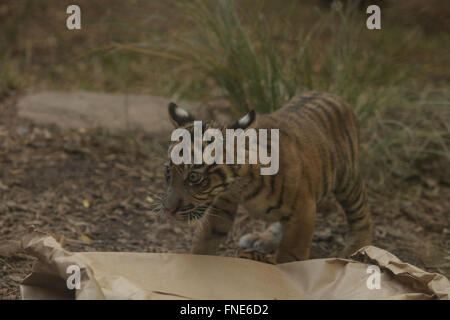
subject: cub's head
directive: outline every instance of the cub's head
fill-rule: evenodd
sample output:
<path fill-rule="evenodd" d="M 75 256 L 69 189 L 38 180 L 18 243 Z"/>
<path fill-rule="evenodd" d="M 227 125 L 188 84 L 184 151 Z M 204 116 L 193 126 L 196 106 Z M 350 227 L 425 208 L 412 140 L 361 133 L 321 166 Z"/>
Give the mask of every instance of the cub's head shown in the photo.
<path fill-rule="evenodd" d="M 252 111 L 230 126 L 220 126 L 213 121 L 199 122 L 187 111 L 179 107 L 175 103 L 170 103 L 168 108 L 170 120 L 178 130 L 174 130 L 168 150 L 168 159 L 165 163 L 166 192 L 162 200 L 162 206 L 167 215 L 179 222 L 194 223 L 201 219 L 210 205 L 220 196 L 228 192 L 231 184 L 237 177 L 237 166 L 225 164 L 226 156 L 226 128 L 245 130 L 254 124 L 256 114 Z M 195 150 L 199 150 L 199 142 L 201 146 L 202 153 L 196 153 L 201 156 L 196 161 Z M 223 162 L 216 160 L 222 155 Z M 211 155 L 205 158 L 204 154 Z"/>

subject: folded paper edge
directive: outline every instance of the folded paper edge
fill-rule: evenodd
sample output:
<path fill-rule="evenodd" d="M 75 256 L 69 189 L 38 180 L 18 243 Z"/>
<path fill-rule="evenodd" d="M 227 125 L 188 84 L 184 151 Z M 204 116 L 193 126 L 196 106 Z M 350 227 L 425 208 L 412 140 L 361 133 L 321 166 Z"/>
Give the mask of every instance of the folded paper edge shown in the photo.
<path fill-rule="evenodd" d="M 63 243 L 57 240 L 53 234 L 32 229 L 22 238 L 22 248 L 29 254 L 39 259 L 33 267 L 33 272 L 22 281 L 20 288 L 22 299 L 27 299 L 26 290 L 27 286 L 36 286 L 29 280 L 38 269 L 41 274 L 48 276 L 58 277 L 66 282 L 70 274 L 67 273 L 67 267 L 73 264 L 79 265 L 81 272 L 81 289 L 76 291 L 75 299 L 105 299 L 104 293 L 94 276 L 94 273 L 87 263 L 84 263 L 81 255 L 74 257 L 78 253 L 73 253 L 68 251 L 63 248 Z M 348 262 L 368 262 L 375 263 L 381 268 L 387 270 L 393 275 L 395 279 L 413 289 L 421 289 L 422 293 L 438 299 L 448 300 L 450 296 L 450 281 L 444 276 L 437 273 L 430 273 L 423 270 L 410 264 L 403 262 L 394 255 L 385 250 L 372 246 L 366 246 L 353 253 L 350 258 L 354 260 L 343 259 Z M 342 260 L 338 258 L 333 259 Z"/>
<path fill-rule="evenodd" d="M 56 237 L 52 234 L 31 228 L 27 234 L 22 239 L 22 247 L 25 252 L 39 259 L 34 263 L 32 273 L 22 280 L 20 287 L 21 293 L 26 293 L 26 286 L 33 286 L 32 279 L 33 274 L 39 273 L 46 276 L 53 277 L 57 277 L 63 280 L 66 284 L 65 290 L 70 291 L 67 285 L 67 281 L 71 274 L 68 267 L 72 265 L 78 266 L 80 270 L 81 289 L 75 291 L 76 295 L 74 295 L 76 299 L 86 299 L 86 298 L 103 300 L 105 298 L 99 285 L 96 280 L 90 267 L 82 261 L 80 261 L 80 257 L 74 258 L 75 253 L 69 252 L 63 248 L 64 242 L 64 237 Z M 22 294 L 22 299 L 27 299 L 27 297 Z M 70 293 L 65 293 L 64 295 L 70 296 Z"/>
<path fill-rule="evenodd" d="M 450 281 L 444 276 L 440 274 L 427 272 L 413 265 L 404 262 L 391 253 L 383 249 L 373 246 L 365 246 L 360 249 L 351 255 L 351 258 L 363 262 L 370 262 L 375 263 L 381 268 L 387 270 L 400 282 L 416 289 L 420 288 L 432 297 L 442 300 L 450 300 Z"/>

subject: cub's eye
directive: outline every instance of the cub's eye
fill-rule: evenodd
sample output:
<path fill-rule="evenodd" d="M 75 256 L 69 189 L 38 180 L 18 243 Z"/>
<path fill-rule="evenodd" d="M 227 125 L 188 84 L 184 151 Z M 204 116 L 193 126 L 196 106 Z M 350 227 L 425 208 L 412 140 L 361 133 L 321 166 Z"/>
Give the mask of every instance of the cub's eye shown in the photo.
<path fill-rule="evenodd" d="M 195 184 L 199 183 L 202 179 L 202 175 L 200 173 L 194 172 L 190 172 L 192 173 L 189 173 L 188 179 L 190 183 Z"/>

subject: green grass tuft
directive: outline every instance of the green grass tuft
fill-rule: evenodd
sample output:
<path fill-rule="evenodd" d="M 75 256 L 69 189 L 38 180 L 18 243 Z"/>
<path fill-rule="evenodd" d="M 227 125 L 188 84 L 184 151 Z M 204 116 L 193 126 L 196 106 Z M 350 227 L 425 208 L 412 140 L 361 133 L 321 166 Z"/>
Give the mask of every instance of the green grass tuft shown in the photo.
<path fill-rule="evenodd" d="M 204 78 L 211 79 L 226 96 L 237 113 L 242 114 L 253 108 L 262 113 L 272 112 L 280 107 L 297 93 L 310 90 L 322 90 L 334 92 L 342 96 L 353 106 L 361 121 L 362 141 L 362 163 L 365 171 L 381 186 L 392 176 L 409 177 L 414 173 L 416 161 L 425 157 L 442 156 L 449 158 L 449 126 L 440 120 L 450 117 L 448 105 L 435 110 L 428 104 L 428 111 L 424 111 L 423 97 L 411 93 L 409 78 L 416 70 L 412 67 L 399 66 L 397 59 L 407 50 L 413 50 L 416 44 L 414 40 L 417 31 L 413 30 L 399 38 L 397 33 L 384 32 L 374 33 L 365 29 L 361 22 L 364 18 L 354 5 L 334 6 L 329 12 L 316 12 L 316 23 L 308 30 L 295 30 L 288 23 L 268 21 L 264 15 L 240 14 L 233 1 L 198 1 L 182 2 L 179 7 L 188 17 L 193 28 L 179 40 L 172 53 L 180 58 L 182 64 L 189 65 Z M 448 103 L 450 97 L 441 91 L 441 100 Z"/>

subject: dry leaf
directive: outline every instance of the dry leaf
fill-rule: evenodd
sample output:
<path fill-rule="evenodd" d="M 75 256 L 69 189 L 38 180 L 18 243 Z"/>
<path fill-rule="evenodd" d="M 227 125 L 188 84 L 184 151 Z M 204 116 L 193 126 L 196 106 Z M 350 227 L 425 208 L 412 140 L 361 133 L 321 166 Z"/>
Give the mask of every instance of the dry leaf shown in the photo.
<path fill-rule="evenodd" d="M 89 244 L 93 242 L 93 240 L 91 238 L 84 234 L 81 235 L 81 240 L 84 242 Z"/>
<path fill-rule="evenodd" d="M 83 205 L 85 208 L 89 208 L 90 206 L 90 204 L 88 200 L 86 199 L 83 200 Z"/>
<path fill-rule="evenodd" d="M 152 203 L 154 202 L 154 199 L 152 197 L 148 196 L 147 195 L 146 200 L 147 202 Z"/>

